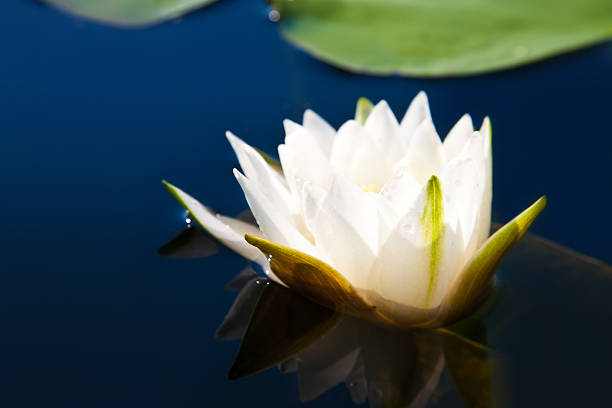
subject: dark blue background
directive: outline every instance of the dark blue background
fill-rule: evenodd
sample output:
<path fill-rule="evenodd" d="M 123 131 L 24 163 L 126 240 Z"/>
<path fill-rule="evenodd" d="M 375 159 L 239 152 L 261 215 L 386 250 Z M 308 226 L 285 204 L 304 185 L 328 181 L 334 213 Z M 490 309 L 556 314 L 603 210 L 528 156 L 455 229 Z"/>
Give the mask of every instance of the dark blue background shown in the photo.
<path fill-rule="evenodd" d="M 352 115 L 357 97 L 385 98 L 400 116 L 419 89 L 427 91 L 438 130 L 444 135 L 465 111 L 479 123 L 486 114 L 492 117 L 494 157 L 494 219 L 505 222 L 545 193 L 550 204 L 531 230 L 591 256 L 611 262 L 608 208 L 612 197 L 609 180 L 612 44 L 606 44 L 516 70 L 470 78 L 431 80 L 358 76 L 324 65 L 282 40 L 262 1 L 226 0 L 182 19 L 143 30 L 119 30 L 81 21 L 29 0 L 5 0 L 0 3 L 0 198 L 0 406 L 80 407 L 135 406 L 176 407 L 266 405 L 298 405 L 296 378 L 273 371 L 233 384 L 224 379 L 238 344 L 213 342 L 212 334 L 234 296 L 220 289 L 246 262 L 226 250 L 214 258 L 192 261 L 167 260 L 156 256 L 155 249 L 182 228 L 183 210 L 159 183 L 164 177 L 225 214 L 234 215 L 247 207 L 230 169 L 237 164 L 223 134 L 226 128 L 270 153 L 282 139 L 282 118 L 300 119 L 305 107 L 312 107 L 336 127 Z M 340 388 L 311 405 L 348 404 L 347 392 Z"/>

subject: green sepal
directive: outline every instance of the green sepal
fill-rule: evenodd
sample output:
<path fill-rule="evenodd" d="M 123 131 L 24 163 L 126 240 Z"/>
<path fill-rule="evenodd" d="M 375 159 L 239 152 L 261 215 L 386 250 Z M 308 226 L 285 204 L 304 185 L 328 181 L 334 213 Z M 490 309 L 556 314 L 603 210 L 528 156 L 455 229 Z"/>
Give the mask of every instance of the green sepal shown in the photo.
<path fill-rule="evenodd" d="M 506 253 L 523 235 L 535 219 L 545 207 L 547 201 L 544 195 L 533 204 L 497 231 L 486 241 L 452 282 L 445 298 L 441 305 L 437 320 L 440 325 L 448 325 L 462 318 L 480 298 L 487 289 L 497 267 Z"/>
<path fill-rule="evenodd" d="M 355 120 L 362 125 L 364 125 L 374 106 L 372 102 L 368 99 L 364 97 L 359 98 L 356 106 L 355 115 Z"/>
<path fill-rule="evenodd" d="M 266 240 L 246 234 L 245 238 L 248 243 L 256 247 L 268 257 L 271 269 L 282 282 L 303 296 L 326 307 L 352 314 L 360 315 L 374 310 L 374 307 L 361 297 L 353 286 L 341 274 L 328 264 L 316 258 L 296 250 L 270 242 Z"/>

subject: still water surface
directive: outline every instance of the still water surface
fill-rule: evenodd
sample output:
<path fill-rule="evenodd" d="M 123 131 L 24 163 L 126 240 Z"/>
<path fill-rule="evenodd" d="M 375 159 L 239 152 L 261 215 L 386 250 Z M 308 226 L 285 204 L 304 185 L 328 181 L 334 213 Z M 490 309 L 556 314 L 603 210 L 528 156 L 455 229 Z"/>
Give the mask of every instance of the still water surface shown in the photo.
<path fill-rule="evenodd" d="M 230 170 L 237 164 L 223 134 L 227 129 L 270 153 L 282 139 L 282 118 L 299 120 L 304 109 L 310 106 L 336 127 L 351 116 L 358 96 L 387 100 L 399 116 L 419 89 L 427 91 L 438 130 L 444 135 L 464 112 L 470 112 L 477 123 L 487 114 L 493 120 L 494 178 L 494 219 L 503 223 L 544 193 L 548 195 L 550 205 L 532 227 L 533 232 L 608 263 L 612 262 L 607 212 L 612 195 L 609 187 L 610 113 L 612 46 L 608 44 L 521 69 L 466 79 L 425 80 L 357 76 L 326 66 L 284 42 L 260 1 L 227 0 L 180 20 L 145 30 L 123 31 L 80 21 L 28 0 L 8 0 L 1 3 L 0 158 L 2 197 L 0 204 L 0 322 L 2 329 L 0 406 L 65 407 L 103 407 L 300 406 L 297 378 L 274 369 L 235 383 L 225 379 L 239 343 L 214 341 L 213 334 L 236 295 L 221 288 L 247 264 L 224 248 L 215 257 L 195 260 L 166 259 L 156 255 L 156 248 L 184 227 L 184 213 L 159 182 L 166 178 L 225 214 L 237 214 L 247 207 Z M 507 282 L 508 298 L 498 298 L 500 310 L 487 321 L 489 344 L 506 357 L 510 389 L 517 406 L 598 405 L 607 397 L 608 368 L 612 359 L 609 311 L 610 288 L 607 280 L 591 272 L 559 273 L 545 265 L 531 268 L 506 266 L 498 281 Z M 311 402 L 310 406 L 353 406 L 347 389 L 340 385 Z"/>

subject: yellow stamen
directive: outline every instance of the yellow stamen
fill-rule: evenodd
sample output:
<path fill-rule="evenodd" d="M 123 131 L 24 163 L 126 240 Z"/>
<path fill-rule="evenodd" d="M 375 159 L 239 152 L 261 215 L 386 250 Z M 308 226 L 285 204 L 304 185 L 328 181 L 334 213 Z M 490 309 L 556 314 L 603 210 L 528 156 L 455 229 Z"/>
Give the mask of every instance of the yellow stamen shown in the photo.
<path fill-rule="evenodd" d="M 371 184 L 363 185 L 362 184 L 362 189 L 366 192 L 377 192 L 377 189 L 375 184 L 373 183 L 369 183 Z"/>

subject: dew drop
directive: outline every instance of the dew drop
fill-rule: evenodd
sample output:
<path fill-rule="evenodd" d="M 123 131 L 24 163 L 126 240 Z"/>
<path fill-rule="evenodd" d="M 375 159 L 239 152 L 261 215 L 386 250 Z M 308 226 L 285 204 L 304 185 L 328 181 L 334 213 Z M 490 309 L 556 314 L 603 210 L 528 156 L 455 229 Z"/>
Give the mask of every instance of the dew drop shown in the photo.
<path fill-rule="evenodd" d="M 278 22 L 280 19 L 280 15 L 279 11 L 275 9 L 271 9 L 268 14 L 268 19 L 272 22 Z"/>
<path fill-rule="evenodd" d="M 408 235 L 412 235 L 415 233 L 416 229 L 415 225 L 412 223 L 406 223 L 401 226 L 401 228 L 402 232 Z"/>

